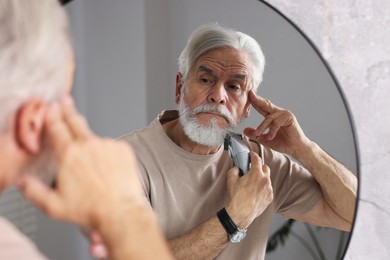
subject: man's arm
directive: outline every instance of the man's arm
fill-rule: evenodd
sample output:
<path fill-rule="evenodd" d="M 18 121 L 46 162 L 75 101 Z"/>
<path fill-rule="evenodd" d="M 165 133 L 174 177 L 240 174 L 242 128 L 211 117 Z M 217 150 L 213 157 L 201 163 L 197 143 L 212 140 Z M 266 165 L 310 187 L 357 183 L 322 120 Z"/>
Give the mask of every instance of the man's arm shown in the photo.
<path fill-rule="evenodd" d="M 297 217 L 297 219 L 306 221 L 312 224 L 337 228 L 346 231 L 351 231 L 355 210 L 357 194 L 357 178 L 350 171 L 320 148 L 316 143 L 312 142 L 305 149 L 295 155 L 294 158 L 301 162 L 311 173 L 320 185 L 324 198 L 309 212 L 301 216 Z"/>
<path fill-rule="evenodd" d="M 172 240 L 168 241 L 171 250 L 177 259 L 188 259 L 192 258 L 199 259 L 213 259 L 229 244 L 228 236 L 225 230 L 221 224 L 216 216 L 210 219 L 204 223 L 193 229 L 190 232 Z"/>
<path fill-rule="evenodd" d="M 251 168 L 246 175 L 239 177 L 239 172 L 237 166 L 228 171 L 227 184 L 228 195 L 225 208 L 231 218 L 236 225 L 241 228 L 248 228 L 255 218 L 259 216 L 268 206 L 273 201 L 273 191 L 270 179 L 270 170 L 266 165 L 262 165 L 261 160 L 256 153 L 251 153 Z M 228 245 L 229 241 L 228 235 L 216 215 L 207 221 L 193 229 L 188 233 L 169 241 L 169 244 L 176 258 L 181 259 L 213 259 Z"/>
<path fill-rule="evenodd" d="M 337 228 L 343 230 L 349 230 L 351 229 L 355 208 L 357 193 L 357 180 L 356 176 L 324 151 L 315 143 L 308 139 L 304 134 L 295 117 L 291 112 L 276 106 L 269 101 L 258 96 L 251 91 L 249 97 L 251 104 L 265 119 L 257 129 L 247 127 L 244 131 L 247 136 L 270 148 L 280 152 L 288 154 L 300 162 L 308 169 L 319 184 L 323 194 L 323 198 L 307 213 L 296 218 L 316 225 Z"/>

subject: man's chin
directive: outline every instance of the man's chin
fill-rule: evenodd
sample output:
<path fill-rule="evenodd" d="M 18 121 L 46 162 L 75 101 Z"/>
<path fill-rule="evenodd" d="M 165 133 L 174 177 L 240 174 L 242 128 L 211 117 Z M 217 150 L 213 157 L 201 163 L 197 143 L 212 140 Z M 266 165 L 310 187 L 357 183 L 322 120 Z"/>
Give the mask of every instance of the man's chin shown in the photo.
<path fill-rule="evenodd" d="M 213 127 L 204 127 L 203 129 L 201 128 L 194 129 L 188 130 L 190 129 L 184 129 L 185 133 L 189 139 L 195 143 L 196 143 L 203 146 L 212 147 L 223 145 L 225 136 L 228 131 L 226 130 Z"/>
<path fill-rule="evenodd" d="M 197 120 L 198 124 L 203 126 L 204 127 L 212 127 L 217 128 L 220 130 L 224 130 L 230 128 L 231 126 L 227 119 L 224 117 L 220 115 L 207 113 L 202 113 L 197 116 Z M 202 116 L 202 114 L 205 114 L 205 116 Z"/>

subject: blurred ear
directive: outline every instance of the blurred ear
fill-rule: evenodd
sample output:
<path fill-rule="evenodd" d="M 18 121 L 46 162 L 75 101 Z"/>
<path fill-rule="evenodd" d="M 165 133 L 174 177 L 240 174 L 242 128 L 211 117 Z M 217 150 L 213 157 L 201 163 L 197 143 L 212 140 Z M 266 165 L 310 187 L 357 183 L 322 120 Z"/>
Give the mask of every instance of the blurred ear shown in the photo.
<path fill-rule="evenodd" d="M 16 118 L 16 131 L 15 135 L 18 143 L 26 152 L 31 154 L 35 154 L 39 153 L 41 149 L 44 124 L 45 116 L 47 108 L 47 104 L 41 100 L 37 99 L 33 99 L 26 102 L 21 106 L 17 113 Z"/>
<path fill-rule="evenodd" d="M 176 104 L 179 104 L 181 93 L 182 90 L 183 92 L 182 86 L 183 88 L 183 77 L 181 73 L 179 71 L 176 75 L 176 85 L 175 100 Z"/>
<path fill-rule="evenodd" d="M 245 106 L 244 111 L 244 117 L 247 118 L 250 116 L 251 105 L 249 103 Z"/>

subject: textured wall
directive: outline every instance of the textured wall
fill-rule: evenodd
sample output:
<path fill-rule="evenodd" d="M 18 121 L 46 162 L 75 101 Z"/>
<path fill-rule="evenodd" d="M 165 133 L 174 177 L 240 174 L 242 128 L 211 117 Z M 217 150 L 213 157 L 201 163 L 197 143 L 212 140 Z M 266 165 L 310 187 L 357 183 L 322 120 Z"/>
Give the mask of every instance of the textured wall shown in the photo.
<path fill-rule="evenodd" d="M 390 0 L 312 0 L 308 6 L 308 0 L 295 0 L 291 1 L 277 0 L 267 0 L 271 4 L 282 12 L 300 27 L 318 47 L 330 65 L 338 79 L 352 111 L 358 137 L 360 157 L 360 186 L 358 210 L 355 226 L 350 244 L 345 259 L 390 259 L 390 178 L 389 174 L 390 152 L 390 84 Z"/>

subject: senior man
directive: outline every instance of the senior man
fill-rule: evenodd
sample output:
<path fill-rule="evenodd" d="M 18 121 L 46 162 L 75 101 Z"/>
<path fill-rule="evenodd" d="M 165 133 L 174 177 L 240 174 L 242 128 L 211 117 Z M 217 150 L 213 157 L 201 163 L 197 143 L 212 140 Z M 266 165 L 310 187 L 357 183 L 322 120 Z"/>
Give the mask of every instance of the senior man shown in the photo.
<path fill-rule="evenodd" d="M 178 61 L 179 71 L 176 76 L 176 91 L 175 98 L 179 111 L 163 111 L 147 128 L 136 131 L 120 138 L 131 144 L 137 152 L 143 180 L 144 195 L 158 216 L 162 228 L 176 257 L 180 259 L 264 259 L 268 231 L 274 213 L 316 225 L 350 231 L 354 215 L 357 185 L 357 178 L 343 166 L 327 154 L 315 143 L 305 136 L 293 114 L 256 95 L 256 90 L 261 81 L 265 62 L 260 46 L 254 39 L 243 33 L 217 25 L 204 25 L 193 32 Z M 228 153 L 222 148 L 226 133 L 235 129 L 243 119 L 249 116 L 252 107 L 265 118 L 258 127 L 245 129 L 244 134 L 250 139 L 251 155 L 251 170 L 241 178 Z M 288 154 L 303 165 L 298 164 L 284 154 Z"/>
<path fill-rule="evenodd" d="M 106 244 L 110 259 L 160 259 L 172 259 L 158 227 L 158 223 L 149 207 L 144 203 L 135 158 L 127 144 L 99 138 L 90 131 L 83 117 L 75 110 L 71 98 L 66 95 L 71 89 L 74 66 L 66 13 L 56 0 L 0 0 L 0 159 L 0 192 L 10 186 L 19 185 L 26 197 L 53 217 L 75 223 L 85 228 L 97 230 Z M 4 218 L 0 218 L 0 259 L 44 259 L 34 245 Z M 49 189 L 42 181 L 53 182 L 53 172 L 57 172 L 56 189 Z"/>

